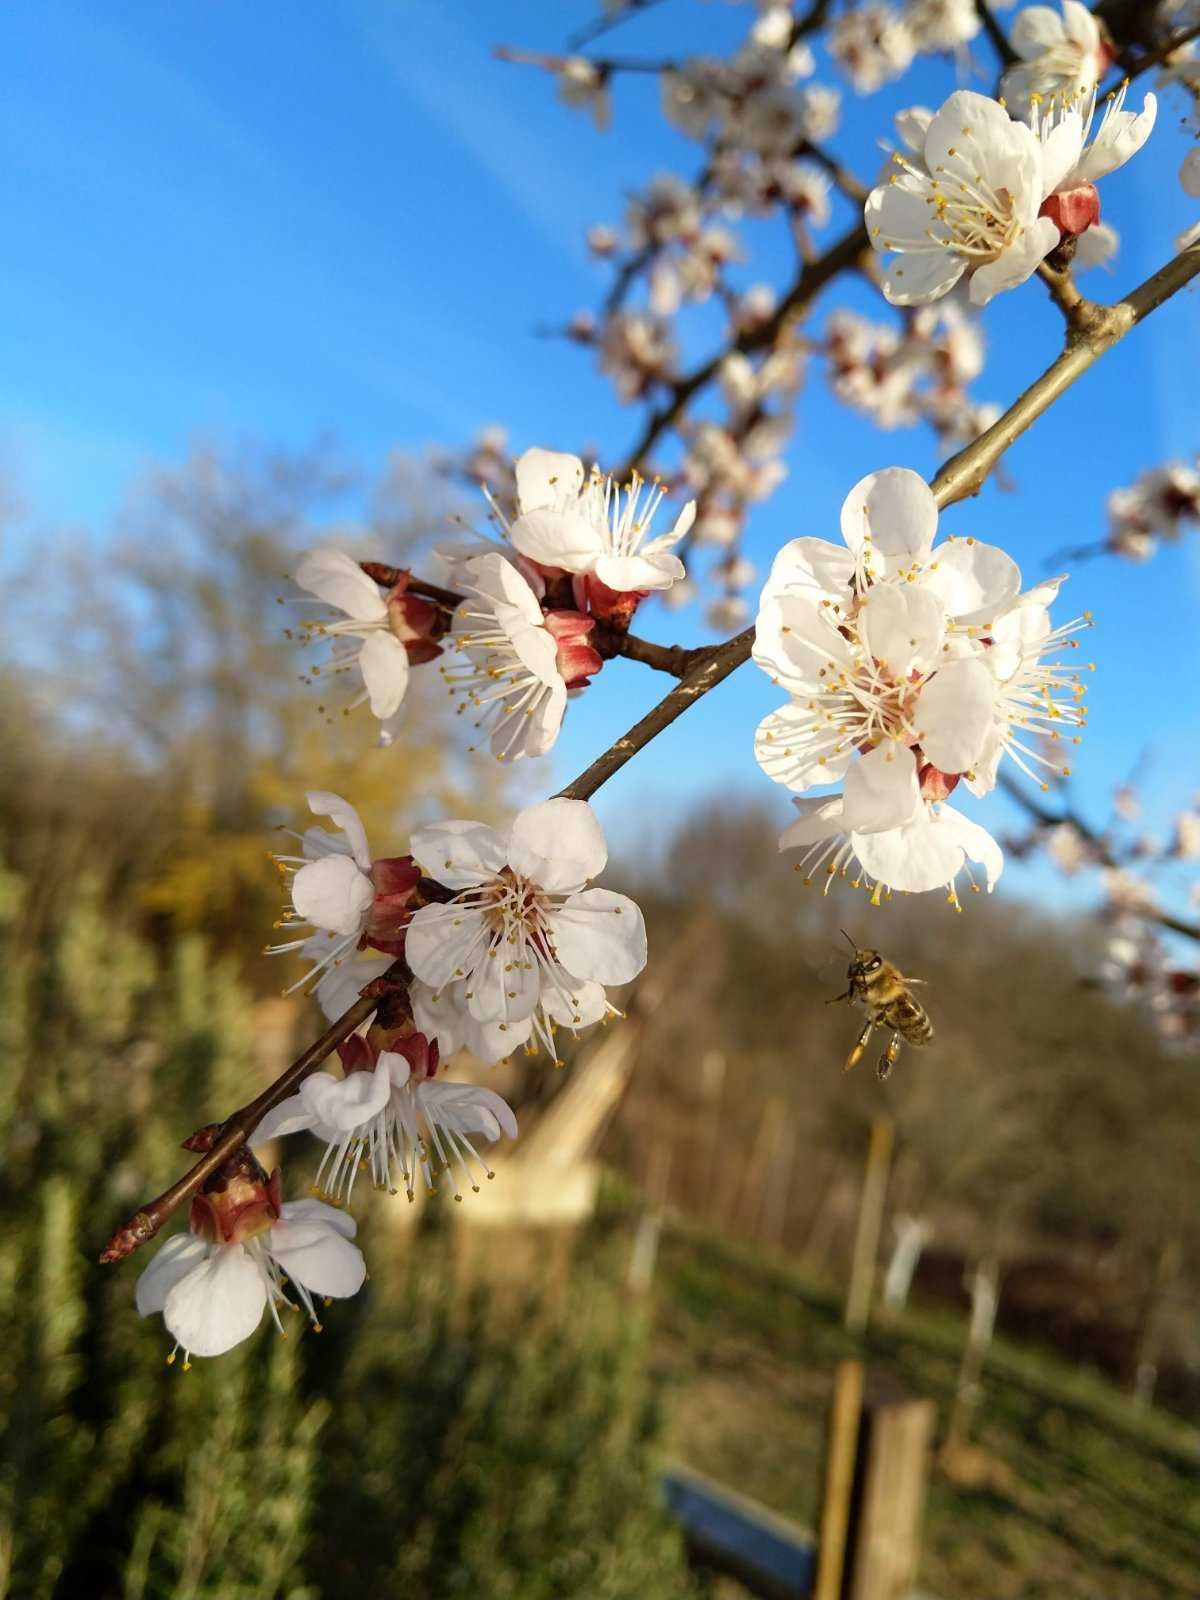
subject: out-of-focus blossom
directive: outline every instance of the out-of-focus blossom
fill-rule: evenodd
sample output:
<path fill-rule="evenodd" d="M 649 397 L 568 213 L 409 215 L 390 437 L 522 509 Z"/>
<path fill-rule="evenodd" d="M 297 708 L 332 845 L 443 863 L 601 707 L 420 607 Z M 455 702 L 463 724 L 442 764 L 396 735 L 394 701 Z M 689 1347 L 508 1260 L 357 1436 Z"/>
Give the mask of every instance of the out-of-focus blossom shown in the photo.
<path fill-rule="evenodd" d="M 559 98 L 566 105 L 589 111 L 598 130 L 606 132 L 611 122 L 611 99 L 608 83 L 608 74 L 594 62 L 578 55 L 564 59 L 555 74 Z"/>
<path fill-rule="evenodd" d="M 1061 14 L 1048 5 L 1030 5 L 1018 12 L 1009 33 L 1010 42 L 1020 61 L 1005 72 L 1002 82 L 1002 94 L 1020 115 L 1028 112 L 1036 95 L 1046 101 L 1069 102 L 1095 88 L 1113 58 L 1113 51 L 1100 22 L 1080 0 L 1062 0 Z"/>
<path fill-rule="evenodd" d="M 869 0 L 864 4 L 842 13 L 829 26 L 827 37 L 830 54 L 860 93 L 871 93 L 907 70 L 917 49 L 917 41 L 907 19 L 885 5 Z"/>

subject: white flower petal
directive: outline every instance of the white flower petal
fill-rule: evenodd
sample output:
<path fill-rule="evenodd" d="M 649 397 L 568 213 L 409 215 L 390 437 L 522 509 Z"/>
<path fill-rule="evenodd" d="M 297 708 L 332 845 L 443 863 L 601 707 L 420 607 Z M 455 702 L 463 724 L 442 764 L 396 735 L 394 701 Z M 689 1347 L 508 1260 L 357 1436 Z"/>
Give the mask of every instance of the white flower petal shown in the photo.
<path fill-rule="evenodd" d="M 913 671 L 926 669 L 937 659 L 945 629 L 945 616 L 941 599 L 923 584 L 874 584 L 863 599 L 858 622 L 860 636 L 869 653 L 892 680 L 902 684 Z"/>
<path fill-rule="evenodd" d="M 462 1135 L 481 1134 L 492 1143 L 502 1135 L 514 1140 L 518 1135 L 517 1121 L 509 1105 L 495 1091 L 479 1086 L 433 1080 L 418 1084 L 416 1092 L 421 1108 L 429 1122 L 437 1127 L 448 1127 Z"/>
<path fill-rule="evenodd" d="M 512 563 L 501 554 L 486 554 L 471 563 L 468 579 L 470 588 L 495 605 L 511 607 L 523 621 L 532 626 L 540 627 L 542 622 L 542 609 L 537 597 L 527 581 Z M 456 632 L 460 614 L 471 609 L 469 601 L 455 615 Z M 470 622 L 464 625 L 470 631 Z"/>
<path fill-rule="evenodd" d="M 476 910 L 450 904 L 424 906 L 416 912 L 406 932 L 405 953 L 409 965 L 417 977 L 436 988 L 466 975 L 481 958 L 486 945 L 487 931 L 482 914 Z"/>
<path fill-rule="evenodd" d="M 252 1145 L 265 1143 L 273 1139 L 312 1129 L 317 1120 L 300 1095 L 296 1094 L 287 1098 L 271 1110 L 267 1112 L 251 1135 L 248 1142 Z"/>
<path fill-rule="evenodd" d="M 315 992 L 318 1003 L 325 1017 L 333 1022 L 350 1009 L 360 997 L 361 990 L 386 972 L 392 964 L 393 957 L 386 955 L 367 956 L 353 953 L 328 966 L 318 981 Z M 313 945 L 315 941 L 309 940 L 306 945 Z"/>
<path fill-rule="evenodd" d="M 390 633 L 378 632 L 368 636 L 363 642 L 358 659 L 372 714 L 382 721 L 394 717 L 402 703 L 408 686 L 410 671 L 408 654 L 404 645 Z"/>
<path fill-rule="evenodd" d="M 467 820 L 451 820 L 415 829 L 410 836 L 410 854 L 425 874 L 436 881 L 456 890 L 475 886 L 489 880 L 503 869 L 506 859 L 504 837 L 495 830 L 481 823 Z"/>
<path fill-rule="evenodd" d="M 513 946 L 505 941 L 488 945 L 473 969 L 467 996 L 468 1009 L 472 1018 L 482 1022 L 519 1022 L 532 1015 L 539 1003 L 540 975 L 536 966 L 515 960 Z"/>
<path fill-rule="evenodd" d="M 883 287 L 885 297 L 892 305 L 903 306 L 926 304 L 947 294 L 962 277 L 968 263 L 955 251 L 947 250 L 925 253 L 904 253 L 891 260 L 884 268 Z"/>
<path fill-rule="evenodd" d="M 680 558 L 664 553 L 654 555 L 642 554 L 619 556 L 602 555 L 595 561 L 593 569 L 597 578 L 608 587 L 619 593 L 662 591 L 669 588 L 686 577 L 686 570 Z"/>
<path fill-rule="evenodd" d="M 753 659 L 771 678 L 794 694 L 804 696 L 823 690 L 830 680 L 851 671 L 854 660 L 853 648 L 838 628 L 839 616 L 831 606 L 822 606 L 801 595 L 784 594 L 764 601 L 758 614 Z"/>
<path fill-rule="evenodd" d="M 824 743 L 814 754 L 810 743 L 814 729 L 814 714 L 807 707 L 787 704 L 768 714 L 759 724 L 755 736 L 755 757 L 765 774 L 773 780 L 799 792 L 813 786 L 836 782 L 842 778 L 855 754 L 854 746 L 848 742 L 840 753 L 825 753 Z"/>
<path fill-rule="evenodd" d="M 292 902 L 298 916 L 315 927 L 346 935 L 361 933 L 374 899 L 372 882 L 352 859 L 342 856 L 329 856 L 307 864 L 296 872 L 292 885 Z"/>
<path fill-rule="evenodd" d="M 814 537 L 801 537 L 793 540 L 781 547 L 774 560 L 762 598 L 777 597 L 785 593 L 800 595 L 818 603 L 823 599 L 843 605 L 848 602 L 854 571 L 854 555 L 831 541 Z"/>
<path fill-rule="evenodd" d="M 558 959 L 572 976 L 608 985 L 629 982 L 645 967 L 647 956 L 646 932 L 640 908 L 627 897 L 597 887 L 574 895 L 548 917 L 551 937 Z"/>
<path fill-rule="evenodd" d="M 1117 109 L 1105 116 L 1100 131 L 1082 157 L 1072 176 L 1075 183 L 1095 182 L 1122 166 L 1143 146 L 1151 134 L 1156 120 L 1157 102 L 1154 94 L 1147 94 L 1140 114 Z"/>
<path fill-rule="evenodd" d="M 607 861 L 607 847 L 603 831 L 592 807 L 585 802 L 567 799 L 553 799 L 523 810 L 514 821 L 506 850 L 507 861 L 515 872 L 549 891 L 566 893 L 579 888 L 602 872 Z"/>
<path fill-rule="evenodd" d="M 306 802 L 314 815 L 329 817 L 345 836 L 345 843 L 353 857 L 364 873 L 369 872 L 371 867 L 371 858 L 364 826 L 355 808 L 348 802 L 334 793 L 325 791 L 311 791 L 306 794 Z M 342 850 L 342 842 L 334 840 L 328 848 Z"/>
<path fill-rule="evenodd" d="M 373 1072 L 355 1071 L 341 1078 L 325 1072 L 314 1073 L 303 1082 L 300 1089 L 300 1098 L 316 1122 L 339 1133 L 346 1133 L 365 1125 L 383 1109 L 390 1097 L 392 1084 L 387 1065 L 382 1055 Z"/>
<path fill-rule="evenodd" d="M 348 554 L 334 548 L 324 547 L 304 557 L 295 574 L 295 582 L 301 587 L 357 621 L 383 621 L 387 615 L 387 604 L 378 586 Z"/>
<path fill-rule="evenodd" d="M 939 670 L 923 688 L 914 711 L 914 719 L 919 729 L 921 749 L 926 758 L 945 774 L 957 774 L 970 770 L 983 751 L 995 716 L 996 680 L 982 660 L 953 661 Z"/>
<path fill-rule="evenodd" d="M 1046 5 L 1031 5 L 1020 9 L 1009 32 L 1009 37 L 1012 47 L 1022 59 L 1030 60 L 1065 41 L 1066 36 L 1062 16 L 1051 7 Z"/>
<path fill-rule="evenodd" d="M 972 539 L 956 539 L 939 545 L 922 580 L 922 587 L 940 598 L 948 615 L 963 627 L 990 621 L 1015 600 L 1020 590 L 1020 569 L 1001 548 Z"/>
<path fill-rule="evenodd" d="M 1037 217 L 1018 239 L 994 261 L 977 269 L 971 277 L 969 294 L 973 304 L 985 306 L 996 293 L 1026 281 L 1049 252 L 1059 243 L 1060 231 L 1049 217 Z"/>
<path fill-rule="evenodd" d="M 549 567 L 557 567 L 573 573 L 582 573 L 590 570 L 605 549 L 601 527 L 573 506 L 561 508 L 548 505 L 522 514 L 512 523 L 510 534 L 514 547 L 529 559 Z"/>
<path fill-rule="evenodd" d="M 779 838 L 778 848 L 781 852 L 814 844 L 835 834 L 844 832 L 843 813 L 845 803 L 841 794 L 824 799 L 809 798 L 797 799 L 793 802 L 800 813 L 798 820 L 789 826 Z"/>
<path fill-rule="evenodd" d="M 163 1320 L 172 1337 L 190 1354 L 203 1357 L 219 1356 L 249 1337 L 260 1323 L 268 1295 L 262 1271 L 241 1245 L 219 1246 L 168 1291 L 163 1307 Z"/>
<path fill-rule="evenodd" d="M 172 1287 L 191 1272 L 208 1254 L 213 1247 L 188 1230 L 168 1239 L 156 1253 L 138 1278 L 135 1291 L 137 1312 L 143 1317 L 162 1311 L 166 1296 Z"/>
<path fill-rule="evenodd" d="M 518 505 L 522 515 L 543 507 L 559 504 L 569 497 L 578 495 L 584 483 L 584 468 L 578 456 L 535 447 L 527 450 L 517 459 L 515 466 Z"/>
<path fill-rule="evenodd" d="M 846 545 L 854 552 L 861 552 L 869 535 L 871 549 L 887 573 L 903 565 L 922 561 L 927 557 L 937 530 L 938 510 L 932 492 L 918 473 L 908 468 L 894 467 L 869 474 L 857 483 L 846 498 L 841 511 L 841 528 Z"/>
<path fill-rule="evenodd" d="M 365 1262 L 361 1251 L 342 1231 L 339 1225 L 319 1216 L 296 1217 L 280 1221 L 270 1230 L 268 1246 L 271 1254 L 288 1276 L 311 1293 L 337 1298 L 352 1296 L 361 1287 L 366 1275 Z"/>
<path fill-rule="evenodd" d="M 841 827 L 855 832 L 867 833 L 896 828 L 909 821 L 921 806 L 915 759 L 910 748 L 889 743 L 870 751 L 849 767 L 844 786 Z"/>
<path fill-rule="evenodd" d="M 543 998 L 543 1010 L 553 1022 L 570 1029 L 586 1027 L 602 1020 L 608 1013 L 607 995 L 602 984 L 591 981 L 572 981 L 564 988 L 555 987 L 548 989 Z"/>
<path fill-rule="evenodd" d="M 299 1222 L 318 1222 L 350 1239 L 356 1237 L 357 1223 L 351 1214 L 315 1198 L 306 1198 L 301 1200 L 284 1202 L 281 1208 L 281 1220 L 286 1223 Z"/>

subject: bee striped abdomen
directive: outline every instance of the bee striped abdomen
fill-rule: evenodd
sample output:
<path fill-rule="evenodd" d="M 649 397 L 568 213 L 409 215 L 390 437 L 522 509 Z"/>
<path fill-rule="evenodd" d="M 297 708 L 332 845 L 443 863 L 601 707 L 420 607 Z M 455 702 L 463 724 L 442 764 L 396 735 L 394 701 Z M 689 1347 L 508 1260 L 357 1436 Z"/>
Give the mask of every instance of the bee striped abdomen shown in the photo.
<path fill-rule="evenodd" d="M 931 1022 L 923 1007 L 909 994 L 905 993 L 893 999 L 880 1008 L 880 1022 L 898 1033 L 909 1043 L 915 1046 L 923 1046 L 929 1042 L 933 1034 Z"/>

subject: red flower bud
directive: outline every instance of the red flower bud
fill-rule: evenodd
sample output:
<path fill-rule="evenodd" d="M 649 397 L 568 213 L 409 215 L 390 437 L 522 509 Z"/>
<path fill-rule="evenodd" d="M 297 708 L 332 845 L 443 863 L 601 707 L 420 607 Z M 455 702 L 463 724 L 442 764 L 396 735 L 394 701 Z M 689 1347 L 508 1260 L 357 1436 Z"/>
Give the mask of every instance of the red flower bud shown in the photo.
<path fill-rule="evenodd" d="M 403 953 L 405 931 L 417 906 L 416 892 L 421 875 L 411 856 L 375 859 L 370 874 L 376 893 L 363 936 L 369 944 L 383 951 L 398 955 Z"/>
<path fill-rule="evenodd" d="M 1042 204 L 1039 215 L 1050 218 L 1064 235 L 1078 235 L 1100 220 L 1100 196 L 1094 184 L 1085 183 L 1071 189 L 1050 195 Z"/>
<path fill-rule="evenodd" d="M 603 666 L 603 658 L 590 642 L 596 624 L 594 619 L 572 610 L 552 610 L 544 613 L 544 625 L 557 642 L 557 666 L 569 689 L 583 687 Z"/>
<path fill-rule="evenodd" d="M 574 585 L 576 605 L 581 610 L 587 610 L 596 620 L 621 631 L 627 631 L 638 606 L 650 591 L 614 591 L 592 574 L 575 578 Z"/>

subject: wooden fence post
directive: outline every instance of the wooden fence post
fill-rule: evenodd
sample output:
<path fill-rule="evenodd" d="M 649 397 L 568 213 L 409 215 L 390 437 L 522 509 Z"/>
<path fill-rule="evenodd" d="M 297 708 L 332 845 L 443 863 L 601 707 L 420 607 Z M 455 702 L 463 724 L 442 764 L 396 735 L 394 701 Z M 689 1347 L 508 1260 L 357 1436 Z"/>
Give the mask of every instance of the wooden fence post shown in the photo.
<path fill-rule="evenodd" d="M 893 1127 L 891 1118 L 880 1116 L 873 1121 L 865 1167 L 854 1246 L 849 1287 L 845 1308 L 844 1325 L 849 1332 L 860 1333 L 866 1328 L 869 1315 L 891 1158 Z"/>
<path fill-rule="evenodd" d="M 841 1600 L 847 1541 L 854 1484 L 862 1404 L 864 1370 L 861 1361 L 845 1360 L 836 1369 L 829 1423 L 818 1547 L 817 1578 L 812 1600 Z"/>
<path fill-rule="evenodd" d="M 917 1573 L 936 1406 L 932 1400 L 899 1398 L 869 1402 L 862 1412 L 849 1544 L 850 1563 L 843 1591 L 844 1600 L 907 1600 Z"/>

